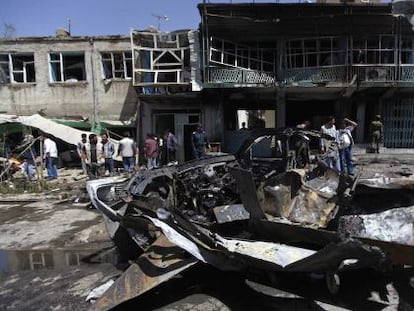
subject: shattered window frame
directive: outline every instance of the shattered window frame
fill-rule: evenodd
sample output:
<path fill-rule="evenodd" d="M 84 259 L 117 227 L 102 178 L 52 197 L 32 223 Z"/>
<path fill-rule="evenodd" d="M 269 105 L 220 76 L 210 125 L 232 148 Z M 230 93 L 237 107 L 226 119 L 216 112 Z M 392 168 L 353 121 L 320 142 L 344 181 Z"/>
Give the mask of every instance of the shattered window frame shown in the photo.
<path fill-rule="evenodd" d="M 85 54 L 82 50 L 82 52 L 49 52 L 48 56 L 49 68 L 49 73 L 50 83 L 54 83 L 83 82 L 87 81 L 86 74 L 86 69 Z"/>
<path fill-rule="evenodd" d="M 35 74 L 35 66 L 34 53 L 0 53 L 0 84 L 15 83 L 36 83 Z"/>
<path fill-rule="evenodd" d="M 133 84 L 136 86 L 155 86 L 159 87 L 166 86 L 168 87 L 177 85 L 180 86 L 191 87 L 191 71 L 192 73 L 191 48 L 192 44 L 190 43 L 188 30 L 183 30 L 172 33 L 159 33 L 136 31 L 131 32 L 131 38 L 134 64 L 133 71 Z"/>
<path fill-rule="evenodd" d="M 413 65 L 414 63 L 414 38 L 411 36 L 402 36 L 401 39 L 401 62 L 399 62 L 403 65 Z"/>
<path fill-rule="evenodd" d="M 110 52 L 105 51 L 100 53 L 101 58 L 102 72 L 103 79 L 117 79 L 128 80 L 132 79 L 132 51 L 114 51 Z"/>
<path fill-rule="evenodd" d="M 369 35 L 362 37 L 353 37 L 351 40 L 351 50 L 352 60 L 353 64 L 370 64 L 375 65 L 379 64 L 386 65 L 390 65 L 394 66 L 397 63 L 396 58 L 397 37 L 392 34 L 381 34 L 377 35 Z"/>
<path fill-rule="evenodd" d="M 275 72 L 276 70 L 277 49 L 254 47 L 233 42 L 215 37 L 210 37 L 209 50 L 209 62 L 224 65 L 228 67 L 239 68 L 264 72 Z"/>
<path fill-rule="evenodd" d="M 297 38 L 285 41 L 285 65 L 286 69 L 305 68 L 325 67 L 342 66 L 346 65 L 346 61 L 347 47 L 341 47 L 340 41 L 345 39 L 335 36 L 331 36 L 327 37 Z"/>

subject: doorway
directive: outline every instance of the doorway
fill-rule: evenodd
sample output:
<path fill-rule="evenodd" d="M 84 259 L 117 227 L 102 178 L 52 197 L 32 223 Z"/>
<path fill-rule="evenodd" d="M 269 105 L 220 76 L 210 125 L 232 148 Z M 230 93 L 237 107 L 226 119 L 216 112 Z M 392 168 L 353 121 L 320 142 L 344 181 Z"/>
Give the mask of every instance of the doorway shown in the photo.
<path fill-rule="evenodd" d="M 157 135 L 161 135 L 167 127 L 176 136 L 178 143 L 178 149 L 176 153 L 176 157 L 179 162 L 187 161 L 193 158 L 192 151 L 191 140 L 191 136 L 192 132 L 196 129 L 201 120 L 201 115 L 199 111 L 192 112 L 188 112 L 184 113 L 176 112 L 162 112 L 154 113 L 154 124 L 153 128 L 155 129 Z"/>

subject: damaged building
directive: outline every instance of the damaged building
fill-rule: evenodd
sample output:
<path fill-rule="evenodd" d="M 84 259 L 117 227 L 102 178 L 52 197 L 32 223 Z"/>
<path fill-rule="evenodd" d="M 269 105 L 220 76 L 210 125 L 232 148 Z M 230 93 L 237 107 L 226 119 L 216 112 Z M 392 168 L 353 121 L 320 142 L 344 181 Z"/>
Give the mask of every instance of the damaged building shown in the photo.
<path fill-rule="evenodd" d="M 385 127 L 384 143 L 386 147 L 412 147 L 414 143 L 412 116 L 414 111 L 413 90 L 413 29 L 407 18 L 400 14 L 392 15 L 392 3 L 378 3 L 370 1 L 354 1 L 338 2 L 325 1 L 316 3 L 294 3 L 202 4 L 198 6 L 202 20 L 201 29 L 204 68 L 203 73 L 204 91 L 220 94 L 218 111 L 222 111 L 223 138 L 228 146 L 232 140 L 231 131 L 237 129 L 237 110 L 273 109 L 277 126 L 293 126 L 305 120 L 310 120 L 313 128 L 319 128 L 327 116 L 348 117 L 358 121 L 359 125 L 356 130 L 356 141 L 361 143 L 369 140 L 368 124 L 377 113 L 382 115 Z"/>
<path fill-rule="evenodd" d="M 58 30 L 55 37 L 11 38 L 1 39 L 0 50 L 0 109 L 3 114 L 23 116 L 29 116 L 37 113 L 64 124 L 83 129 L 88 129 L 102 126 L 119 132 L 121 128 L 127 127 L 135 132 L 136 108 L 138 99 L 132 83 L 132 56 L 129 37 L 117 35 L 113 36 L 71 36 L 66 30 Z"/>
<path fill-rule="evenodd" d="M 370 141 L 369 124 L 376 114 L 382 114 L 385 127 L 384 146 L 392 148 L 408 148 L 414 146 L 413 125 L 414 100 L 412 88 L 414 65 L 412 56 L 414 47 L 412 26 L 404 15 L 395 13 L 391 3 L 356 1 L 349 2 L 325 1 L 314 3 L 203 3 L 198 5 L 201 19 L 198 41 L 193 31 L 183 42 L 175 34 L 163 35 L 149 35 L 143 32 L 132 33 L 134 55 L 140 60 L 134 63 L 134 81 L 141 104 L 141 131 L 146 132 L 157 132 L 166 127 L 173 129 L 179 138 L 182 148 L 186 148 L 190 134 L 196 123 L 202 122 L 212 141 L 218 142 L 223 152 L 235 152 L 249 133 L 239 131 L 243 121 L 251 128 L 294 126 L 306 120 L 310 120 L 312 128 L 317 129 L 325 122 L 327 116 L 346 117 L 357 120 L 358 124 L 355 135 L 356 142 L 363 143 Z M 191 157 L 190 151 L 181 149 L 179 159 L 186 160 Z M 182 53 L 187 40 L 189 53 Z"/>
<path fill-rule="evenodd" d="M 167 127 L 176 134 L 179 142 L 178 161 L 191 159 L 190 136 L 198 123 L 202 123 L 217 151 L 235 152 L 247 136 L 249 131 L 238 131 L 244 121 L 249 129 L 293 126 L 309 119 L 312 128 L 317 129 L 323 124 L 327 116 L 347 117 L 358 122 L 354 137 L 357 143 L 369 142 L 369 124 L 376 114 L 381 114 L 385 126 L 384 145 L 390 148 L 410 148 L 414 146 L 413 123 L 414 39 L 412 26 L 406 16 L 393 10 L 393 3 L 357 1 L 350 2 L 320 1 L 313 3 L 199 3 L 200 29 L 163 32 L 152 29 L 131 31 L 131 36 L 73 37 L 64 32 L 57 37 L 2 39 L 0 50 L 0 110 L 12 114 L 25 115 L 42 112 L 51 117 L 70 119 L 80 115 L 84 118 L 121 122 L 136 127 L 141 143 L 147 133 L 161 134 Z"/>
<path fill-rule="evenodd" d="M 199 32 L 192 30 L 183 30 L 167 33 L 163 33 L 156 31 L 131 31 L 132 50 L 134 59 L 133 80 L 139 97 L 139 130 L 144 138 L 146 133 L 154 133 L 161 135 L 167 128 L 174 132 L 181 146 L 177 151 L 177 157 L 180 161 L 192 159 L 192 152 L 190 138 L 198 123 L 203 123 L 209 131 L 212 127 L 211 122 L 217 117 L 215 114 L 217 106 L 204 100 L 203 95 L 200 91 L 202 87 L 200 69 L 200 61 Z"/>

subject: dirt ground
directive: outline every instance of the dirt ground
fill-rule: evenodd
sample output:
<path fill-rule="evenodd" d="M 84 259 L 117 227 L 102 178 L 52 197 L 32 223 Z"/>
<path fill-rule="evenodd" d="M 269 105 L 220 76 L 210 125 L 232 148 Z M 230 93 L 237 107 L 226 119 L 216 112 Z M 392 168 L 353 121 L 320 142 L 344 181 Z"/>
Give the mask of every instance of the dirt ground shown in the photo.
<path fill-rule="evenodd" d="M 62 170 L 58 180 L 49 185 L 49 190 L 42 194 L 2 195 L 0 202 L 0 310 L 87 310 L 91 304 L 85 300 L 91 290 L 118 276 L 122 272 L 113 265 L 117 258 L 112 243 L 107 236 L 102 217 L 98 211 L 83 203 L 86 179 L 79 177 L 78 170 Z M 408 275 L 399 275 L 397 280 L 388 275 L 369 272 L 359 275 L 351 275 L 344 279 L 344 292 L 336 298 L 326 294 L 326 287 L 321 280 L 292 276 L 284 277 L 284 282 L 276 290 L 252 283 L 247 286 L 245 280 L 236 274 L 222 273 L 202 265 L 193 269 L 180 278 L 174 278 L 162 286 L 144 295 L 137 300 L 121 306 L 116 310 L 135 310 L 138 304 L 141 310 L 245 310 L 249 309 L 272 310 L 384 310 L 413 310 L 414 289 L 409 284 Z M 406 154 L 398 155 L 371 155 L 360 152 L 355 154 L 356 170 L 362 170 L 363 177 L 371 177 L 378 173 L 403 174 L 407 175 L 414 171 L 414 157 Z M 266 292 L 266 296 L 257 292 Z"/>

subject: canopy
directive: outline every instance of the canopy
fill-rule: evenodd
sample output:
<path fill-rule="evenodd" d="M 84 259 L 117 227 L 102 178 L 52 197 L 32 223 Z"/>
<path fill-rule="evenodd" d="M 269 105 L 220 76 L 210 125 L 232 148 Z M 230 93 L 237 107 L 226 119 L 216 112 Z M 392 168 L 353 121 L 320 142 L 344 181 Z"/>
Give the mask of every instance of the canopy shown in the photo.
<path fill-rule="evenodd" d="M 15 133 L 19 131 L 17 129 L 23 130 L 22 125 L 39 129 L 41 131 L 49 134 L 69 144 L 76 146 L 79 141 L 80 141 L 82 132 L 88 135 L 94 132 L 84 130 L 80 130 L 64 125 L 43 117 L 41 115 L 37 114 L 30 116 L 20 116 L 0 114 L 0 133 L 4 133 L 9 129 L 13 129 Z M 118 148 L 119 141 L 111 139 Z"/>

